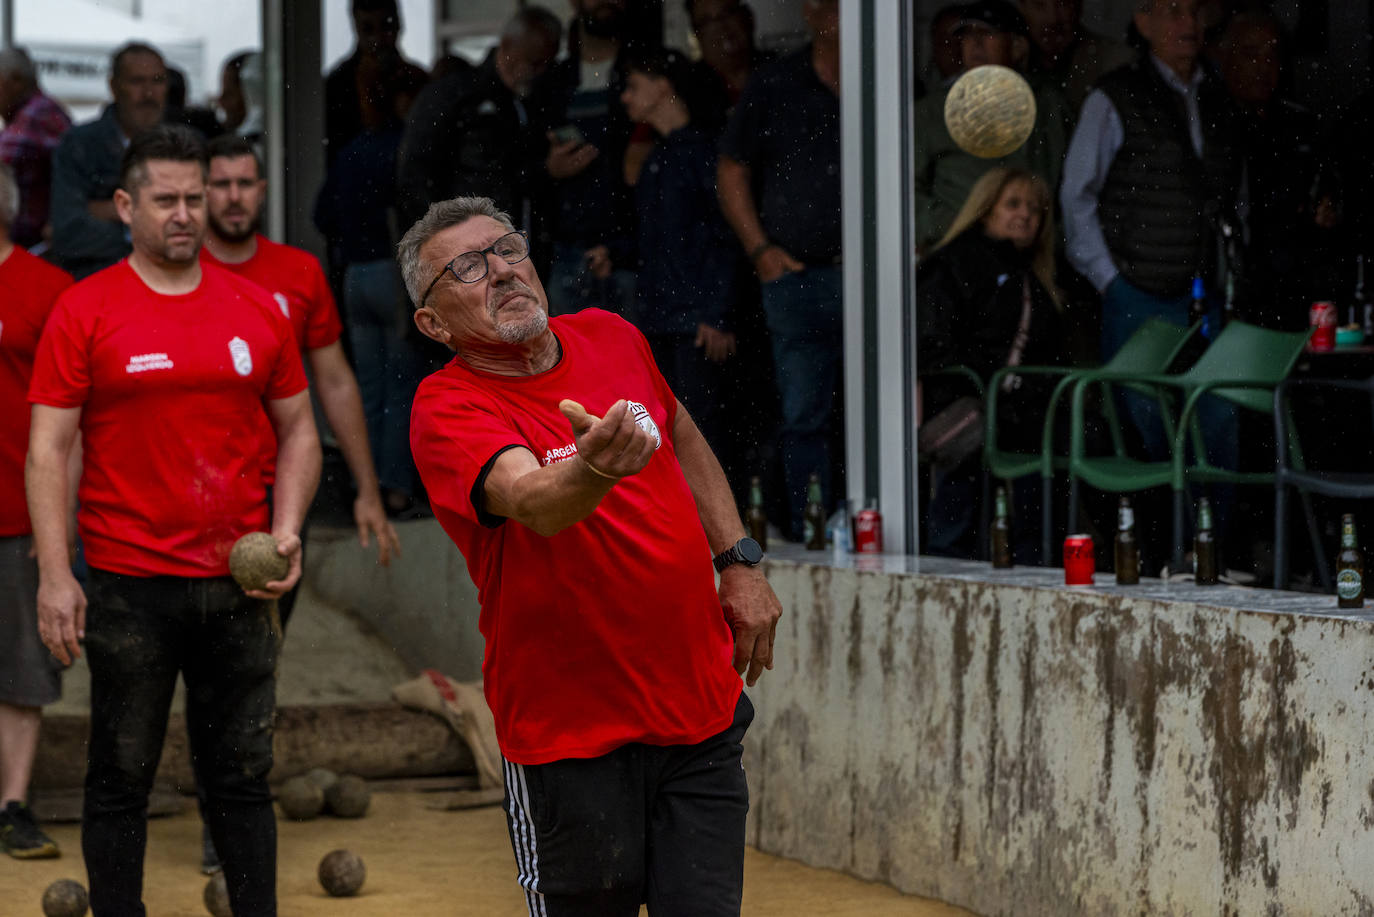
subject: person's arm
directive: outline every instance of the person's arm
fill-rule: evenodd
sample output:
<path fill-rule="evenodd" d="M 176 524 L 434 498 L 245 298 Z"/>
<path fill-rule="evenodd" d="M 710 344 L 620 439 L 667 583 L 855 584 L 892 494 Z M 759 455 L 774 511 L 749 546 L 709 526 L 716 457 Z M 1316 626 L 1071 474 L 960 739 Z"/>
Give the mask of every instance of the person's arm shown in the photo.
<path fill-rule="evenodd" d="M 1077 126 L 1070 141 L 1063 172 L 1060 200 L 1065 224 L 1066 254 L 1072 266 L 1087 278 L 1099 292 L 1104 292 L 1119 273 L 1107 244 L 1098 213 L 1098 201 L 1110 167 L 1124 140 L 1124 127 L 1114 107 L 1103 91 L 1094 90 L 1085 101 Z"/>
<path fill-rule="evenodd" d="M 297 584 L 301 574 L 301 544 L 299 532 L 319 481 L 321 466 L 321 451 L 308 392 L 304 390 L 294 395 L 266 401 L 266 409 L 278 442 L 272 513 L 271 533 L 277 541 L 278 553 L 290 560 L 289 573 L 281 580 L 267 583 L 264 589 L 246 592 L 255 598 L 268 599 L 278 598 Z"/>
<path fill-rule="evenodd" d="M 63 262 L 102 261 L 111 263 L 123 257 L 128 250 L 124 226 L 116 217 L 113 221 L 95 216 L 90 205 L 112 203 L 93 200 L 89 194 L 90 176 L 94 173 L 88 161 L 87 150 L 81 141 L 94 142 L 96 138 L 69 135 L 58 146 L 52 158 L 52 178 L 50 190 L 50 218 L 53 236 L 53 251 Z"/>
<path fill-rule="evenodd" d="M 745 676 L 747 685 L 754 686 L 763 670 L 773 668 L 773 646 L 777 622 L 782 612 L 780 603 L 760 568 L 737 563 L 726 568 L 720 575 L 719 595 L 723 610 L 735 636 L 734 664 L 736 671 Z M 712 553 L 718 554 L 728 549 L 747 534 L 738 514 L 738 509 L 721 466 L 684 406 L 679 401 L 673 427 L 673 444 L 685 478 L 692 492 Z"/>
<path fill-rule="evenodd" d="M 804 266 L 781 247 L 771 243 L 764 231 L 752 193 L 752 167 L 723 154 L 719 158 L 717 170 L 717 185 L 722 213 L 752 261 L 761 281 L 765 283 L 775 280 L 785 273 L 804 270 Z"/>
<path fill-rule="evenodd" d="M 71 501 L 69 473 L 70 456 L 78 439 L 82 409 L 34 405 L 32 411 L 29 448 L 26 461 L 26 493 L 39 569 L 38 620 L 40 638 L 57 660 L 66 666 L 81 655 L 79 641 L 83 639 L 87 601 L 82 589 L 72 573 L 68 545 L 69 505 Z"/>
<path fill-rule="evenodd" d="M 396 532 L 387 518 L 381 497 L 379 483 L 369 445 L 360 393 L 354 374 L 349 367 L 340 341 L 331 344 L 309 350 L 308 357 L 315 382 L 315 390 L 327 420 L 338 440 L 340 449 L 354 481 L 357 494 L 354 502 L 353 513 L 360 544 L 365 548 L 369 546 L 372 534 L 376 536 L 378 547 L 378 563 L 388 565 L 393 552 L 400 555 L 400 546 Z"/>
<path fill-rule="evenodd" d="M 548 538 L 590 516 L 619 479 L 636 473 L 645 467 L 655 452 L 654 439 L 637 424 L 625 400 L 618 401 L 599 419 L 574 402 L 565 400 L 558 405 L 572 427 L 578 457 L 542 467 L 533 453 L 523 448 L 507 449 L 496 458 L 484 481 L 485 512 L 517 522 Z"/>

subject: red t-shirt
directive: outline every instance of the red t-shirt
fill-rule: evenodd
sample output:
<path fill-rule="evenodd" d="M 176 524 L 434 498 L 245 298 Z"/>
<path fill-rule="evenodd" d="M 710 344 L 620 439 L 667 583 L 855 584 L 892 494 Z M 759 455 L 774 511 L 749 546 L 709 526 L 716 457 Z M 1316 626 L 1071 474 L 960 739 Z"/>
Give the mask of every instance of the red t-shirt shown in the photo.
<path fill-rule="evenodd" d="M 503 755 L 522 765 L 599 756 L 632 741 L 659 745 L 696 743 L 727 728 L 743 686 L 732 665 L 734 641 L 720 604 L 710 563 L 711 551 L 671 439 L 677 401 L 655 365 L 645 339 L 630 324 L 606 312 L 592 309 L 550 320 L 563 351 L 555 368 L 535 376 L 507 377 L 476 371 L 458 357 L 420 384 L 412 412 L 411 448 L 437 518 L 463 553 L 481 601 L 479 628 L 485 639 L 484 684 Z M 545 465 L 570 459 L 577 453 L 570 426 L 557 407 L 567 397 L 599 416 L 623 397 L 660 433 L 661 445 L 642 472 L 619 481 L 589 517 L 551 537 L 484 512 L 479 485 L 484 471 L 500 453 L 513 446 L 527 448 Z"/>
<path fill-rule="evenodd" d="M 251 280 L 270 293 L 275 303 L 289 319 L 296 338 L 303 352 L 331 345 L 341 337 L 342 325 L 334 298 L 318 260 L 307 251 L 277 243 L 258 233 L 256 250 L 253 256 L 241 263 L 220 262 L 205 246 L 201 251 L 202 263 L 211 263 Z"/>
<path fill-rule="evenodd" d="M 80 407 L 84 465 L 79 494 L 78 526 L 91 567 L 128 575 L 227 576 L 227 556 L 235 540 L 247 532 L 267 529 L 271 520 L 261 466 L 263 437 L 273 435 L 264 403 L 303 392 L 307 382 L 287 319 L 260 287 L 212 265 L 202 265 L 202 283 L 192 293 L 170 296 L 150 291 L 125 260 L 74 285 L 60 297 L 39 345 L 29 397 L 30 402 L 62 408 Z"/>
<path fill-rule="evenodd" d="M 25 496 L 24 467 L 30 424 L 30 410 L 27 394 L 40 334 L 59 294 L 73 282 L 70 275 L 16 246 L 0 266 L 0 538 L 24 535 L 31 531 Z"/>

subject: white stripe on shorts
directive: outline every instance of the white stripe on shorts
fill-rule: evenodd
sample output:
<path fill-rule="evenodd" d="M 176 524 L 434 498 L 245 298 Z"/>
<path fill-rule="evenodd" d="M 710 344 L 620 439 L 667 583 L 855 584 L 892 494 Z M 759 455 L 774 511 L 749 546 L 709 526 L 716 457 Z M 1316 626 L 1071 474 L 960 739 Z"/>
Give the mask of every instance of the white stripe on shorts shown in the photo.
<path fill-rule="evenodd" d="M 529 803 L 527 785 L 523 766 L 503 758 L 507 791 L 510 801 L 510 829 L 519 872 L 518 881 L 525 892 L 530 917 L 548 917 L 543 895 L 538 889 L 539 868 L 535 829 L 529 814 Z"/>

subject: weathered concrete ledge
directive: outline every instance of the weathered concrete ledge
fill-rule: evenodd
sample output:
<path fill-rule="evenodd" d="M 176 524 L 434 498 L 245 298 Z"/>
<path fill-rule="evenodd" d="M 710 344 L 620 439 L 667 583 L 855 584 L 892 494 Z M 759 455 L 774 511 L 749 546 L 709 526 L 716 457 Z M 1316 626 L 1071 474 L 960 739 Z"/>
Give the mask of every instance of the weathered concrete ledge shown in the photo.
<path fill-rule="evenodd" d="M 844 871 L 993 915 L 1258 914 L 1374 914 L 1374 753 L 1366 743 L 1374 723 L 1374 614 L 1335 615 L 1334 598 L 1257 590 L 1155 583 L 1134 587 L 1064 587 L 1060 570 L 991 571 L 985 564 L 885 557 L 871 570 L 831 566 L 828 555 L 797 553 L 770 558 L 767 572 L 787 611 L 777 632 L 775 668 L 750 692 L 759 711 L 745 748 L 753 795 L 749 840 L 765 851 Z"/>
<path fill-rule="evenodd" d="M 374 627 L 413 671 L 431 667 L 461 681 L 480 680 L 484 645 L 478 626 L 479 602 L 461 554 L 433 518 L 395 524 L 402 544 L 402 555 L 385 568 L 375 563 L 375 547 L 367 552 L 358 545 L 355 530 L 316 525 L 310 529 L 304 571 L 315 593 L 326 602 L 354 613 Z"/>

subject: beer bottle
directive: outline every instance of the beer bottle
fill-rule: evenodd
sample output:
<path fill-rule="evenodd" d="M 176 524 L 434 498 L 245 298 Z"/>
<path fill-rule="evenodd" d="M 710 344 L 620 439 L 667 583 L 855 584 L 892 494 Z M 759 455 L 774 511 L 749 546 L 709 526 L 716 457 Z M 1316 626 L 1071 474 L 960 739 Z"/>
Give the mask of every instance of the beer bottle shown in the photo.
<path fill-rule="evenodd" d="M 1010 542 L 1010 526 L 1006 490 L 1004 486 L 998 486 L 996 491 L 994 519 L 991 530 L 991 559 L 993 567 L 999 569 L 1011 568 L 1013 564 Z"/>
<path fill-rule="evenodd" d="M 1218 583 L 1216 547 L 1210 503 L 1206 497 L 1201 497 L 1198 504 L 1197 515 L 1197 528 L 1195 538 L 1195 585 L 1214 585 Z"/>
<path fill-rule="evenodd" d="M 1139 548 L 1135 533 L 1133 511 L 1128 497 L 1123 495 L 1119 499 L 1118 522 L 1115 544 L 1115 561 L 1116 581 L 1118 585 L 1134 585 L 1139 583 Z"/>
<path fill-rule="evenodd" d="M 827 515 L 822 502 L 821 486 L 818 474 L 812 471 L 809 478 L 807 500 L 803 515 L 804 545 L 807 550 L 823 550 L 826 546 L 825 540 Z"/>
<path fill-rule="evenodd" d="M 1204 283 L 1201 277 L 1194 277 L 1191 289 L 1191 301 L 1189 309 L 1189 320 L 1191 324 L 1202 320 L 1201 334 L 1205 338 L 1211 339 L 1212 331 L 1208 317 L 1208 308 L 1206 300 L 1206 292 Z"/>
<path fill-rule="evenodd" d="M 1342 524 L 1341 550 L 1337 558 L 1336 588 L 1339 608 L 1360 608 L 1364 607 L 1363 568 L 1363 559 L 1357 543 L 1353 514 L 1344 514 Z"/>
<path fill-rule="evenodd" d="M 751 537 L 759 544 L 762 550 L 767 551 L 767 519 L 763 504 L 761 482 L 759 476 L 752 476 L 750 484 L 750 491 L 749 504 L 746 514 L 746 524 Z"/>

